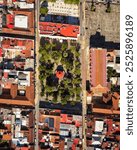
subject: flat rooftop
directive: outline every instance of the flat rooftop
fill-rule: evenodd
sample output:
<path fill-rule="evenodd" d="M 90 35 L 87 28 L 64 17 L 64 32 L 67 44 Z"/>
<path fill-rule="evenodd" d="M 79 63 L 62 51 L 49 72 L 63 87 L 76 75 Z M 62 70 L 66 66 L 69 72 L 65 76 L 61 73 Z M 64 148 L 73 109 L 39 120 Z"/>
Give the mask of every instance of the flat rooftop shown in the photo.
<path fill-rule="evenodd" d="M 64 3 L 64 0 L 56 0 L 56 2 L 50 2 L 49 0 L 48 5 L 48 14 L 60 14 L 66 16 L 71 16 L 78 17 L 79 15 L 78 5 L 76 4 L 68 4 Z"/>

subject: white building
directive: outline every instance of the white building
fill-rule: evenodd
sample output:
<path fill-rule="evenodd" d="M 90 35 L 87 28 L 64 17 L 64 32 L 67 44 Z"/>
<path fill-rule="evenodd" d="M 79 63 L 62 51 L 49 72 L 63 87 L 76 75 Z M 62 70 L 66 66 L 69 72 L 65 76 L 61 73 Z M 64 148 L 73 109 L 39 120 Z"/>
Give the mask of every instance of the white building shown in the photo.
<path fill-rule="evenodd" d="M 16 15 L 15 18 L 15 27 L 19 28 L 23 28 L 27 29 L 28 27 L 28 16 L 22 15 Z"/>
<path fill-rule="evenodd" d="M 34 9 L 34 3 L 32 3 L 30 4 L 24 1 L 20 2 L 22 1 L 18 2 L 19 1 L 15 2 L 14 1 L 15 7 L 19 7 L 21 9 Z"/>
<path fill-rule="evenodd" d="M 114 50 L 111 52 L 107 52 L 107 57 L 112 57 L 113 58 L 112 61 L 108 62 L 110 61 L 107 62 L 107 67 L 111 67 L 117 71 L 117 73 L 120 73 L 120 62 L 117 62 L 117 58 L 120 58 L 120 51 L 118 50 Z"/>
<path fill-rule="evenodd" d="M 75 17 L 79 17 L 78 5 L 74 4 L 66 4 L 65 5 L 64 0 L 56 0 L 56 2 L 48 2 L 48 14 L 60 15 L 71 16 Z"/>

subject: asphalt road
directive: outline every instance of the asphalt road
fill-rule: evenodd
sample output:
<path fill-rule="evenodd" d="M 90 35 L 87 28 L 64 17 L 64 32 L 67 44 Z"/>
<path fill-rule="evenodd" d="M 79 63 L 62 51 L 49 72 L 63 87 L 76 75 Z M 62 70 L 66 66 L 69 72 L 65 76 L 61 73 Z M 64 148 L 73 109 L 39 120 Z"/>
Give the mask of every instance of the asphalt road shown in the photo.
<path fill-rule="evenodd" d="M 87 111 L 86 104 L 87 96 L 86 87 L 87 71 L 87 58 L 86 60 L 87 53 L 86 48 L 86 44 L 85 33 L 86 35 L 85 28 L 85 0 L 80 0 L 80 35 L 81 51 L 81 57 L 82 71 L 81 69 L 82 77 L 82 119 L 83 117 L 82 121 L 83 125 L 82 134 L 83 139 L 82 140 L 82 145 L 83 149 L 82 147 L 83 150 L 87 150 L 86 143 L 86 131 L 85 133 L 86 127 L 85 119 L 86 113 L 86 109 Z"/>
<path fill-rule="evenodd" d="M 36 39 L 35 43 L 35 47 L 36 59 L 35 78 L 35 82 L 36 80 L 35 85 L 36 83 L 35 88 L 35 150 L 38 150 L 39 149 L 38 142 L 38 131 L 39 115 L 39 105 L 40 93 L 39 86 L 40 88 L 39 73 L 38 69 L 39 65 L 39 45 L 40 41 L 39 32 L 39 0 L 35 0 L 35 25 L 36 25 L 35 28 L 35 38 L 36 36 L 35 41 Z"/>

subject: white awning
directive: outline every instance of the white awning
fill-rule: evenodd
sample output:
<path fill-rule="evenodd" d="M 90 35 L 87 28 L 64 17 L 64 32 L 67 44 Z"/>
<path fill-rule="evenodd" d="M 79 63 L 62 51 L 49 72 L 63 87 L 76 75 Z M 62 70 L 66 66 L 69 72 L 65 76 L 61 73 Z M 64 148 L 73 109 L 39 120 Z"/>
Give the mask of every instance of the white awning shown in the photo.
<path fill-rule="evenodd" d="M 99 145 L 102 144 L 98 141 L 95 141 L 91 144 L 94 145 Z"/>

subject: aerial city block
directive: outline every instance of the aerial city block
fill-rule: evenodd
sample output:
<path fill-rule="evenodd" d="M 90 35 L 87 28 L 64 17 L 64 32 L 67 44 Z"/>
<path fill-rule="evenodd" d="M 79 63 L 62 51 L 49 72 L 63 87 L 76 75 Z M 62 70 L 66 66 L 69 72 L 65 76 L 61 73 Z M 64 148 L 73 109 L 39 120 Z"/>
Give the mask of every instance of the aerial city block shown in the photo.
<path fill-rule="evenodd" d="M 0 0 L 0 150 L 120 150 L 120 0 Z"/>

